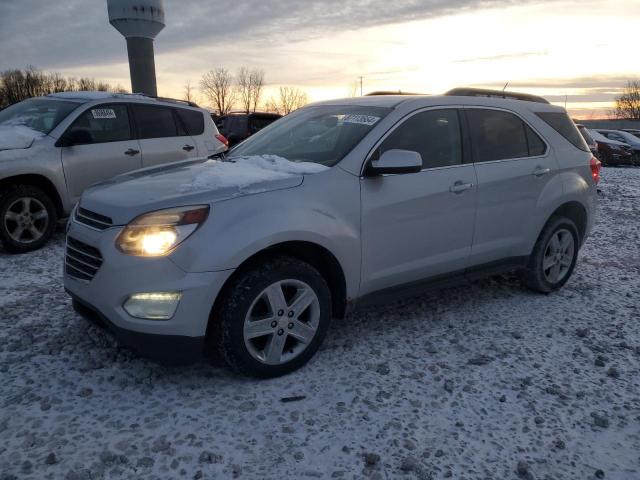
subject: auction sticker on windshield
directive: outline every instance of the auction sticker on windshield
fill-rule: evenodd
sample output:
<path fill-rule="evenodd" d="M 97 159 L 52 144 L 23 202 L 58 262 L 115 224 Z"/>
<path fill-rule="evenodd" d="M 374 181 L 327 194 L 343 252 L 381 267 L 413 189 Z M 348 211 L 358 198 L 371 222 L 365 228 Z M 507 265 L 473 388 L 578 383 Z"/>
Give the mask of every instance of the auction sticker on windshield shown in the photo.
<path fill-rule="evenodd" d="M 348 123 L 364 125 L 371 126 L 376 124 L 381 118 L 376 116 L 370 115 L 352 114 L 348 114 L 343 117 L 343 123 Z"/>
<path fill-rule="evenodd" d="M 112 109 L 92 109 L 91 111 L 94 119 L 115 119 L 116 117 L 115 111 Z"/>

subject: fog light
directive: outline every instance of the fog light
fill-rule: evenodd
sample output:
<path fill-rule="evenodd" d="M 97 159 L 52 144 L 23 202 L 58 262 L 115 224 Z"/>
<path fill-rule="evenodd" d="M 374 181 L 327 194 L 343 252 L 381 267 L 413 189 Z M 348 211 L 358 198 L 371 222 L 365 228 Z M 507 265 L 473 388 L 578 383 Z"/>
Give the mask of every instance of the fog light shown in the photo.
<path fill-rule="evenodd" d="M 128 314 L 136 318 L 156 320 L 167 320 L 172 318 L 176 310 L 182 295 L 180 292 L 155 292 L 153 293 L 139 293 L 131 295 L 124 304 L 123 307 Z"/>

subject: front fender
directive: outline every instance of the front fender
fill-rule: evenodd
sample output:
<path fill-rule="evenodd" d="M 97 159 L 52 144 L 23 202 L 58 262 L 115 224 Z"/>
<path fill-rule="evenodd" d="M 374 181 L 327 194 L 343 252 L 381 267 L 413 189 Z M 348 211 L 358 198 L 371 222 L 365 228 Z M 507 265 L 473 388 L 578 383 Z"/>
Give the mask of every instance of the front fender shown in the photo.
<path fill-rule="evenodd" d="M 360 212 L 359 185 L 356 177 L 338 169 L 305 177 L 304 183 L 300 187 L 236 198 L 214 203 L 208 221 L 190 238 L 171 255 L 171 259 L 184 270 L 190 272 L 218 271 L 238 268 L 244 261 L 267 248 L 289 241 L 309 242 L 321 246 L 333 254 L 342 267 L 347 284 L 347 295 L 355 296 L 359 287 L 360 271 Z M 327 195 L 327 185 L 331 185 L 332 195 Z"/>

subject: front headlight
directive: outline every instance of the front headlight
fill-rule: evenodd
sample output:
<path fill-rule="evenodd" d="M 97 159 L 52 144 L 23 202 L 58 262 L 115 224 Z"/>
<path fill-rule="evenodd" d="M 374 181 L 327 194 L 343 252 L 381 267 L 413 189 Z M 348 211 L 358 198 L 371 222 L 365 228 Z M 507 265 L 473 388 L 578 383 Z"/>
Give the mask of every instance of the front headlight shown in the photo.
<path fill-rule="evenodd" d="M 201 205 L 197 206 L 180 207 L 156 211 L 141 215 L 128 224 L 119 235 L 116 240 L 116 247 L 124 253 L 129 255 L 154 257 L 166 255 L 192 234 L 206 219 L 209 213 L 209 206 Z"/>

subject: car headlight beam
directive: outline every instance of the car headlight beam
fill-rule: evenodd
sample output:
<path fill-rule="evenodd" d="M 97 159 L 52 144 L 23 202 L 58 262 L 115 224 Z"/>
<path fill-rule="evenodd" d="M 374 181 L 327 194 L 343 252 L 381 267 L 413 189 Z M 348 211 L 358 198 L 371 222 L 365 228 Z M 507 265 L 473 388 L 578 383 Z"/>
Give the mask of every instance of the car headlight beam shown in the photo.
<path fill-rule="evenodd" d="M 116 239 L 116 247 L 122 252 L 129 255 L 153 257 L 166 255 L 172 251 L 187 238 L 196 231 L 199 226 L 205 221 L 209 213 L 209 206 L 198 205 L 200 206 L 179 207 L 147 213 L 136 218 L 125 227 Z"/>

